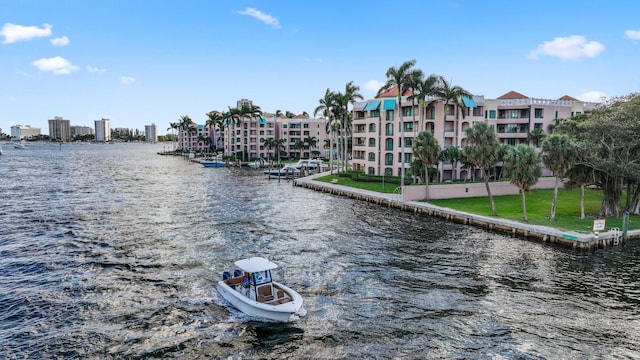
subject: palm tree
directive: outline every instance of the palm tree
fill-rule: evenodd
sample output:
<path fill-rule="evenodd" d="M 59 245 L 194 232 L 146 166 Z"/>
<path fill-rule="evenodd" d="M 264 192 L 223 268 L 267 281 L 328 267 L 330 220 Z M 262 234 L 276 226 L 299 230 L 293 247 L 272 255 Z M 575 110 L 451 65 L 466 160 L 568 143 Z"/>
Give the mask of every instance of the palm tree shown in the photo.
<path fill-rule="evenodd" d="M 178 126 L 179 132 L 181 136 L 180 137 L 182 140 L 182 150 L 184 151 L 185 136 L 184 135 L 186 132 L 187 137 L 196 132 L 195 123 L 189 118 L 191 117 L 184 115 L 186 116 L 181 116 L 179 119 Z M 186 150 L 190 150 L 192 149 L 188 149 Z"/>
<path fill-rule="evenodd" d="M 264 140 L 263 144 L 266 150 L 268 151 L 276 145 L 275 140 L 272 138 L 268 138 Z M 275 153 L 274 156 L 275 158 Z"/>
<path fill-rule="evenodd" d="M 299 139 L 297 140 L 296 140 L 294 144 L 294 148 L 299 150 L 299 159 L 302 159 L 302 150 L 304 149 L 305 145 L 303 141 Z"/>
<path fill-rule="evenodd" d="M 177 122 L 170 122 L 169 127 L 168 129 L 167 127 L 167 131 L 172 130 L 172 135 L 174 130 L 177 131 L 179 127 L 179 123 Z M 176 150 L 175 147 L 175 141 L 174 144 L 174 151 Z"/>
<path fill-rule="evenodd" d="M 442 150 L 440 158 L 441 160 L 450 162 L 452 166 L 452 180 L 456 180 L 457 163 L 461 160 L 463 156 L 462 152 L 459 147 L 455 146 L 449 146 Z"/>
<path fill-rule="evenodd" d="M 280 156 L 281 152 L 286 148 L 284 147 L 285 139 L 280 138 L 282 139 L 278 139 L 274 140 L 274 147 L 277 152 L 278 165 L 279 163 L 280 165 Z"/>
<path fill-rule="evenodd" d="M 307 137 L 303 139 L 303 141 L 308 150 L 311 150 L 312 147 L 315 148 L 317 144 L 317 138 L 312 136 L 307 136 Z"/>
<path fill-rule="evenodd" d="M 534 128 L 534 130 L 528 133 L 527 136 L 528 141 L 532 142 L 533 144 L 536 148 L 540 147 L 540 142 L 545 136 L 545 132 L 540 128 Z"/>
<path fill-rule="evenodd" d="M 401 141 L 401 187 L 404 186 L 405 169 L 404 146 L 405 141 L 404 134 L 404 128 L 402 125 L 402 97 L 410 85 L 413 76 L 415 75 L 412 69 L 416 62 L 414 59 L 403 63 L 399 68 L 391 67 L 386 72 L 387 81 L 378 91 L 377 96 L 386 91 L 394 87 L 397 87 L 398 108 L 399 120 L 401 131 L 402 140 Z"/>
<path fill-rule="evenodd" d="M 559 180 L 564 177 L 576 159 L 577 155 L 575 147 L 571 142 L 567 135 L 552 134 L 542 142 L 542 158 L 544 163 L 553 173 L 555 177 L 554 194 L 551 210 L 550 220 L 555 220 L 558 189 Z"/>
<path fill-rule="evenodd" d="M 434 94 L 439 82 L 439 77 L 433 74 L 417 83 L 415 89 L 416 92 L 409 96 L 409 100 L 410 99 L 416 98 L 420 103 L 420 120 L 419 131 L 427 130 L 424 127 L 424 120 L 426 116 L 425 112 L 425 108 L 433 105 L 437 100 L 426 101 Z"/>
<path fill-rule="evenodd" d="M 429 176 L 428 171 L 431 165 L 438 162 L 438 158 L 441 150 L 440 146 L 434 136 L 430 132 L 422 131 L 417 136 L 412 145 L 412 149 L 414 156 L 420 160 L 423 164 L 425 173 L 425 199 L 429 201 L 429 194 L 428 190 L 429 182 Z"/>
<path fill-rule="evenodd" d="M 348 167 L 348 156 L 349 152 L 348 141 L 350 137 L 351 129 L 352 113 L 348 109 L 348 105 L 356 102 L 356 100 L 364 100 L 363 96 L 359 93 L 360 87 L 354 84 L 353 81 L 346 83 L 344 97 L 338 97 L 343 101 L 339 104 L 343 106 L 341 127 L 344 153 L 343 155 L 344 159 L 345 172 Z"/>
<path fill-rule="evenodd" d="M 458 86 L 452 86 L 443 76 L 439 76 L 438 84 L 432 93 L 438 99 L 444 103 L 443 125 L 446 124 L 446 119 L 448 111 L 448 107 L 451 105 L 455 105 L 459 109 L 464 109 L 465 107 L 462 97 L 466 97 L 471 98 L 473 95 L 462 87 Z M 454 140 L 452 145 L 459 146 L 458 137 L 458 116 L 455 114 L 454 128 Z M 467 116 L 465 110 L 461 111 L 463 119 Z M 444 131 L 443 133 L 443 145 L 444 143 Z M 441 179 L 443 171 L 441 167 Z"/>
<path fill-rule="evenodd" d="M 221 133 L 223 128 L 224 122 L 223 114 L 220 113 L 216 111 L 212 111 L 206 114 L 208 118 L 205 124 L 208 127 L 214 129 L 214 134 L 217 135 L 219 131 Z M 214 143 L 213 139 L 210 136 L 211 143 Z"/>
<path fill-rule="evenodd" d="M 324 97 L 319 100 L 320 105 L 317 106 L 314 111 L 314 116 L 316 116 L 320 113 L 327 121 L 327 133 L 329 133 L 329 159 L 331 172 L 333 172 L 333 127 L 331 126 L 333 118 L 333 112 L 332 110 L 335 105 L 335 93 L 331 92 L 329 88 L 327 88 Z"/>
<path fill-rule="evenodd" d="M 525 193 L 529 191 L 531 186 L 535 185 L 542 174 L 542 168 L 540 164 L 540 159 L 536 150 L 529 146 L 520 144 L 515 147 L 511 148 L 505 157 L 504 162 L 505 166 L 505 176 L 509 177 L 511 183 L 517 186 L 520 190 L 522 202 L 523 214 L 523 220 L 528 222 L 528 217 L 526 207 L 526 198 Z"/>
<path fill-rule="evenodd" d="M 482 170 L 485 185 L 490 202 L 493 216 L 497 216 L 497 212 L 495 207 L 495 203 L 489 185 L 489 172 L 498 160 L 498 154 L 500 146 L 493 128 L 483 122 L 478 122 L 472 126 L 466 129 L 467 139 L 467 145 L 463 151 L 466 158 L 478 168 Z"/>
<path fill-rule="evenodd" d="M 276 110 L 275 115 L 276 118 L 279 118 L 284 116 L 281 110 Z"/>

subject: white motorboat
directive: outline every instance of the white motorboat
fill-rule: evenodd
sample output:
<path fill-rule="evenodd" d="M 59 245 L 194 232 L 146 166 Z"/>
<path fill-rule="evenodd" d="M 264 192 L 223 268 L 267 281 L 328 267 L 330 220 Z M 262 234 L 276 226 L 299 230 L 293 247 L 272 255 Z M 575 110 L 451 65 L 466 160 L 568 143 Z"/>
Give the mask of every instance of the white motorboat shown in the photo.
<path fill-rule="evenodd" d="M 26 149 L 26 142 L 23 140 L 19 141 L 21 142 L 17 142 L 14 144 L 14 148 L 19 149 Z"/>
<path fill-rule="evenodd" d="M 293 166 L 299 169 L 305 168 L 309 170 L 316 171 L 320 171 L 320 172 L 325 170 L 328 169 L 328 165 L 324 164 L 322 160 L 318 159 L 302 159 L 297 162 L 298 163 L 293 164 Z"/>
<path fill-rule="evenodd" d="M 278 268 L 276 264 L 262 257 L 254 257 L 240 260 L 235 262 L 236 269 L 233 274 L 225 271 L 222 280 L 218 282 L 217 289 L 221 296 L 239 310 L 252 317 L 284 322 L 294 321 L 300 316 L 304 316 L 306 312 L 303 307 L 303 299 L 296 291 L 280 283 L 272 281 L 271 270 Z"/>
<path fill-rule="evenodd" d="M 289 164 L 288 164 L 281 167 L 283 168 L 277 169 L 273 169 L 265 170 L 263 174 L 274 177 L 298 177 L 300 174 L 301 170 L 293 165 Z"/>
<path fill-rule="evenodd" d="M 261 158 L 259 159 L 254 161 L 247 164 L 250 168 L 254 169 L 258 169 L 259 168 L 264 167 L 267 162 L 265 159 Z"/>

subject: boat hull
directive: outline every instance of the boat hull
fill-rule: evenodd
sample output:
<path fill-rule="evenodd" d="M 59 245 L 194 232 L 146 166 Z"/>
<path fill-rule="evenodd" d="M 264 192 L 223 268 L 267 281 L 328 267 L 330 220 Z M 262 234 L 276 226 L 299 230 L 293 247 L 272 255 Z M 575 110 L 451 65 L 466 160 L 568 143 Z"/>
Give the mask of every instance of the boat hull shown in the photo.
<path fill-rule="evenodd" d="M 279 286 L 293 297 L 292 301 L 281 304 L 274 305 L 267 303 L 261 303 L 250 299 L 244 296 L 232 288 L 223 281 L 219 281 L 216 288 L 223 298 L 237 309 L 252 317 L 265 319 L 282 322 L 288 322 L 296 320 L 298 316 L 304 315 L 303 300 L 301 296 L 293 290 L 279 283 L 273 282 L 273 284 Z"/>
<path fill-rule="evenodd" d="M 204 167 L 226 167 L 226 163 L 222 162 L 214 161 L 202 161 L 201 164 Z"/>

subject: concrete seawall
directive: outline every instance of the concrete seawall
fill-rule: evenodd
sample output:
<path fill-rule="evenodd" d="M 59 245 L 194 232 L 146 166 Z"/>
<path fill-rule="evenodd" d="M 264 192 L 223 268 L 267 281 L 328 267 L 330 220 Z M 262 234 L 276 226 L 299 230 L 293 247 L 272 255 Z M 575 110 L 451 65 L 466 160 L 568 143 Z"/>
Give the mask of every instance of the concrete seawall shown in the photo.
<path fill-rule="evenodd" d="M 622 244 L 622 235 L 620 231 L 611 231 L 603 232 L 598 235 L 579 233 L 571 231 L 564 231 L 549 227 L 536 225 L 531 225 L 509 220 L 472 214 L 436 206 L 425 202 L 411 201 L 402 201 L 400 195 L 382 193 L 329 183 L 313 181 L 315 177 L 328 175 L 324 173 L 303 178 L 295 179 L 293 185 L 365 201 L 402 210 L 441 218 L 458 223 L 469 225 L 526 239 L 534 240 L 579 250 L 593 250 Z M 627 232 L 627 239 L 640 238 L 640 230 L 633 230 Z"/>

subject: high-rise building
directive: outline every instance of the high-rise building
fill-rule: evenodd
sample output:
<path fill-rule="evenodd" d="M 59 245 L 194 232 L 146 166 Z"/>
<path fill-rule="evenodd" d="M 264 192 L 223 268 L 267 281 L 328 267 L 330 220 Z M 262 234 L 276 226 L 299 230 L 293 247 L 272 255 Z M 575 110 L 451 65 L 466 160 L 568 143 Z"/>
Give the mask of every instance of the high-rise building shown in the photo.
<path fill-rule="evenodd" d="M 155 123 L 150 124 L 152 125 L 145 125 L 145 142 L 157 142 L 157 127 Z"/>
<path fill-rule="evenodd" d="M 71 138 L 73 138 L 76 136 L 81 136 L 94 134 L 94 129 L 88 126 L 76 126 L 72 125 L 71 127 L 70 125 Z"/>
<path fill-rule="evenodd" d="M 68 141 L 71 139 L 70 124 L 70 120 L 66 120 L 61 117 L 57 116 L 52 119 L 48 119 L 49 129 L 49 136 L 51 140 L 64 141 Z"/>
<path fill-rule="evenodd" d="M 41 129 L 39 128 L 32 127 L 29 125 L 16 125 L 11 127 L 11 139 L 16 140 L 27 139 L 33 136 L 37 136 L 41 135 Z"/>
<path fill-rule="evenodd" d="M 110 123 L 109 119 L 104 118 L 100 120 L 95 120 L 95 142 L 107 142 L 111 141 L 111 132 Z"/>

